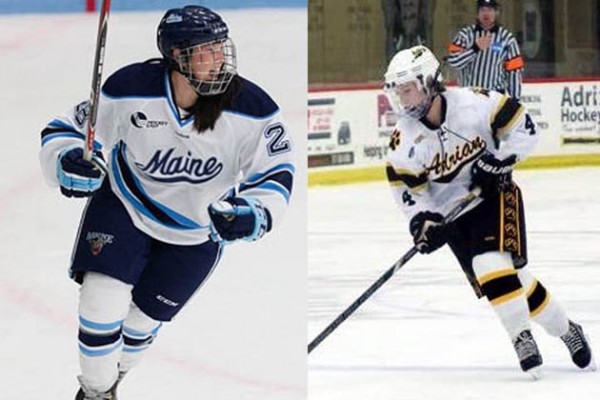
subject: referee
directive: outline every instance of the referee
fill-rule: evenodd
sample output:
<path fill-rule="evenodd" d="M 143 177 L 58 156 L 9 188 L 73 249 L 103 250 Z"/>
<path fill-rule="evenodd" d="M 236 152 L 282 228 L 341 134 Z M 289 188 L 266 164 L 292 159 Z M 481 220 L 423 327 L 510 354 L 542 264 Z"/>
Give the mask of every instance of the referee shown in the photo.
<path fill-rule="evenodd" d="M 498 3 L 496 0 L 477 0 L 477 23 L 466 26 L 459 31 L 448 48 L 449 52 L 448 64 L 459 71 L 459 86 L 472 86 L 495 90 L 506 94 L 518 100 L 521 94 L 522 76 L 524 64 L 516 39 L 510 31 L 496 23 Z"/>

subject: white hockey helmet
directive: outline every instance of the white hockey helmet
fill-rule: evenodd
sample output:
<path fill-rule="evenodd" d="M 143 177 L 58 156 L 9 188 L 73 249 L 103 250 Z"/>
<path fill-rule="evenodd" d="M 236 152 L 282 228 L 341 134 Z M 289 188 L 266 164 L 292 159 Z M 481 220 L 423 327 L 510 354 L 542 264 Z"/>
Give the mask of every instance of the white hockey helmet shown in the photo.
<path fill-rule="evenodd" d="M 438 71 L 440 64 L 434 54 L 425 46 L 419 45 L 411 48 L 399 51 L 392 59 L 384 76 L 385 80 L 384 90 L 394 111 L 400 114 L 405 114 L 418 119 L 426 115 L 430 108 L 437 84 L 443 82 L 443 78 Z M 415 82 L 418 96 L 408 96 L 402 95 L 402 86 L 410 82 Z"/>

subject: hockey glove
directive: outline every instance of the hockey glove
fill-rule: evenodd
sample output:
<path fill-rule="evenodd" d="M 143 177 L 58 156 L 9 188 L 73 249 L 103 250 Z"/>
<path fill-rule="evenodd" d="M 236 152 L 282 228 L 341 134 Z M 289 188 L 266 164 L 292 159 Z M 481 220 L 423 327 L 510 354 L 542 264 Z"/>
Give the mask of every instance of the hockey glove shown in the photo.
<path fill-rule="evenodd" d="M 512 182 L 512 168 L 516 160 L 516 156 L 512 155 L 504 160 L 499 160 L 490 154 L 485 154 L 476 160 L 471 169 L 471 175 L 472 183 L 470 189 L 477 186 L 481 188 L 481 198 L 489 198 L 499 194 L 502 191 L 510 189 Z"/>
<path fill-rule="evenodd" d="M 428 254 L 442 247 L 447 241 L 447 231 L 446 226 L 441 224 L 443 217 L 441 214 L 428 211 L 417 213 L 411 220 L 409 226 L 410 232 L 413 237 L 414 243 L 420 253 Z"/>
<path fill-rule="evenodd" d="M 218 242 L 229 242 L 241 239 L 248 241 L 254 241 L 259 239 L 267 233 L 271 228 L 272 223 L 270 213 L 259 201 L 250 198 L 236 197 L 229 197 L 224 200 L 211 203 L 208 208 L 209 215 L 212 223 L 210 228 L 211 232 L 210 236 L 213 241 Z"/>
<path fill-rule="evenodd" d="M 92 161 L 88 161 L 83 158 L 83 148 L 79 147 L 71 147 L 62 151 L 59 155 L 57 165 L 57 173 L 61 191 L 62 194 L 67 197 L 87 197 L 92 195 L 94 191 L 99 189 L 107 172 L 107 168 L 101 153 L 99 151 L 95 151 L 92 157 Z"/>

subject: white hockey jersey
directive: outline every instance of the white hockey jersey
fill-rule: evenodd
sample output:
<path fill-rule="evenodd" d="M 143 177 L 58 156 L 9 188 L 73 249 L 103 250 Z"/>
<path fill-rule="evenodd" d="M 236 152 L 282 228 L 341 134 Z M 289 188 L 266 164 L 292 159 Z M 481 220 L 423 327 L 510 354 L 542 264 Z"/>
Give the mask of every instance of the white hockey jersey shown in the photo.
<path fill-rule="evenodd" d="M 230 107 L 225 109 L 212 130 L 200 133 L 193 127 L 193 118 L 186 118 L 174 103 L 168 70 L 164 64 L 156 62 L 146 62 L 127 66 L 113 74 L 103 86 L 99 102 L 95 147 L 101 149 L 107 162 L 111 189 L 124 205 L 137 228 L 154 238 L 168 243 L 184 245 L 198 244 L 208 240 L 210 219 L 207 210 L 208 204 L 226 196 L 235 194 L 260 200 L 270 212 L 274 225 L 279 224 L 290 199 L 295 169 L 293 158 L 292 141 L 277 104 L 260 88 L 248 80 L 242 79 L 241 91 Z M 87 127 L 88 103 L 84 102 L 49 123 L 42 133 L 41 163 L 46 181 L 52 185 L 57 185 L 57 157 L 63 148 L 77 144 L 83 145 L 83 133 Z"/>
<path fill-rule="evenodd" d="M 400 118 L 391 137 L 386 172 L 396 202 L 410 219 L 419 212 L 427 210 L 445 215 L 460 202 L 462 198 L 468 194 L 471 181 L 471 169 L 473 162 L 485 152 L 490 152 L 501 161 L 514 154 L 519 161 L 525 158 L 532 150 L 537 140 L 535 125 L 523 106 L 517 101 L 497 92 L 474 88 L 450 88 L 441 94 L 442 104 L 442 123 L 440 127 L 427 126 L 424 122 L 408 117 Z M 464 212 L 476 207 L 481 200 L 477 199 Z"/>

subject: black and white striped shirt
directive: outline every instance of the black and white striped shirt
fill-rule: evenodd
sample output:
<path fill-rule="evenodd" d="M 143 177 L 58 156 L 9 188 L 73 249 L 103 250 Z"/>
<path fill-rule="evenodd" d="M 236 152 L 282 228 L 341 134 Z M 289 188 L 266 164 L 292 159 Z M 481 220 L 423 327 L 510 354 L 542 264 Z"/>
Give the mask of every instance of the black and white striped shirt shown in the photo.
<path fill-rule="evenodd" d="M 517 42 L 512 33 L 502 26 L 496 25 L 489 31 L 492 35 L 492 42 L 486 50 L 480 50 L 476 43 L 476 39 L 485 35 L 486 31 L 477 23 L 463 28 L 458 32 L 453 41 L 448 47 L 449 53 L 448 64 L 459 71 L 459 85 L 481 87 L 495 90 L 505 93 L 514 98 L 519 99 L 521 94 L 522 74 L 524 63 Z"/>

